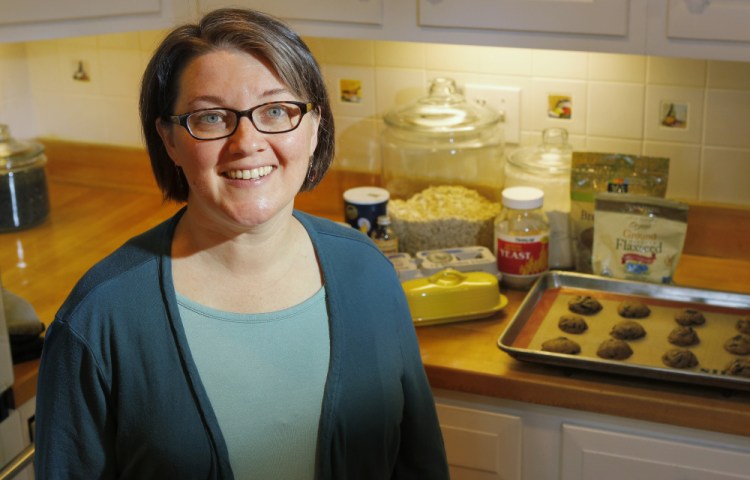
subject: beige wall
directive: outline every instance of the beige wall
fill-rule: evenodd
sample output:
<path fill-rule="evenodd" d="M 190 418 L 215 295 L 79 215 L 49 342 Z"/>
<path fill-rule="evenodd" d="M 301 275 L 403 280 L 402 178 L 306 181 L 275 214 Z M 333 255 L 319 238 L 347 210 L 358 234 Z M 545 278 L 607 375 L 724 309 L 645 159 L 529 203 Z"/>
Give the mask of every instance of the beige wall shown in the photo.
<path fill-rule="evenodd" d="M 323 67 L 332 98 L 339 136 L 337 167 L 367 171 L 379 169 L 378 137 L 384 112 L 425 95 L 429 79 L 448 75 L 460 84 L 485 83 L 521 87 L 521 140 L 524 145 L 538 144 L 542 129 L 553 126 L 568 128 L 571 142 L 577 148 L 601 151 L 668 156 L 671 162 L 668 196 L 672 198 L 750 205 L 750 63 L 721 62 L 624 55 L 408 43 L 310 38 L 309 43 Z M 137 97 L 140 75 L 161 32 L 132 33 L 5 45 L 0 45 L 0 121 L 11 124 L 16 137 L 38 136 L 117 145 L 141 145 L 137 111 Z M 665 101 L 689 106 L 687 128 L 667 128 L 660 125 Z M 573 117 L 567 121 L 548 117 L 547 97 L 560 92 L 573 98 Z M 339 81 L 357 79 L 362 83 L 362 97 L 356 104 L 339 100 Z M 83 61 L 91 81 L 73 81 L 79 59 Z"/>

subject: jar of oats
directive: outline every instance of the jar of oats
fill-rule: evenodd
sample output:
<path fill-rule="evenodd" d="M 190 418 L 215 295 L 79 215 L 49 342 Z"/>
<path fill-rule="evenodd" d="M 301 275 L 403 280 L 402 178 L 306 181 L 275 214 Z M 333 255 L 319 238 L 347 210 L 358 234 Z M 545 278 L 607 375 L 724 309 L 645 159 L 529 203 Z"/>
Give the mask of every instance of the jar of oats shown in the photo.
<path fill-rule="evenodd" d="M 502 284 L 508 287 L 519 289 L 529 289 L 536 279 L 549 269 L 549 244 L 550 228 L 546 215 L 543 210 L 544 192 L 540 189 L 532 187 L 518 186 L 504 189 L 502 193 L 502 211 L 495 220 L 495 252 L 498 269 L 502 275 Z"/>

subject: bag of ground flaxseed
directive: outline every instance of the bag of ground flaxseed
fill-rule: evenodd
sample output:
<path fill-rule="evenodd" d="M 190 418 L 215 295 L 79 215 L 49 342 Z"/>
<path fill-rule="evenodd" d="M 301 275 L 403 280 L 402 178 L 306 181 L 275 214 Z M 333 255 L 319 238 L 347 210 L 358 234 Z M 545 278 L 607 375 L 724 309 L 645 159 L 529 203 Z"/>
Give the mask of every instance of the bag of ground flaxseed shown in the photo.
<path fill-rule="evenodd" d="M 625 193 L 663 198 L 666 193 L 669 168 L 669 159 L 664 157 L 654 157 L 608 153 L 586 152 L 573 152 L 571 168 L 571 202 L 570 223 L 574 257 L 577 271 L 585 273 L 592 273 L 592 255 L 594 232 L 595 195 L 600 192 Z"/>
<path fill-rule="evenodd" d="M 683 249 L 687 232 L 688 206 L 683 203 L 655 197 L 627 194 L 597 193 L 595 199 L 594 238 L 592 260 L 593 274 L 622 279 L 667 284 L 672 283 L 673 276 Z"/>

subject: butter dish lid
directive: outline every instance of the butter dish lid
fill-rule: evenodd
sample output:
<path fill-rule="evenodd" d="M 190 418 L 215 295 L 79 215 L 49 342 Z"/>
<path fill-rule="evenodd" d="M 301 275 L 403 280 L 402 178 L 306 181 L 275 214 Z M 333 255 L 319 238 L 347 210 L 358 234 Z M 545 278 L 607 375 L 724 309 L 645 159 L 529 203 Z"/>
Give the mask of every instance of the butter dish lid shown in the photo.
<path fill-rule="evenodd" d="M 478 271 L 470 272 L 462 272 L 451 268 L 447 268 L 424 278 L 418 278 L 402 282 L 415 326 L 475 319 L 491 316 L 506 306 L 508 299 L 500 293 L 497 276 L 487 272 Z"/>

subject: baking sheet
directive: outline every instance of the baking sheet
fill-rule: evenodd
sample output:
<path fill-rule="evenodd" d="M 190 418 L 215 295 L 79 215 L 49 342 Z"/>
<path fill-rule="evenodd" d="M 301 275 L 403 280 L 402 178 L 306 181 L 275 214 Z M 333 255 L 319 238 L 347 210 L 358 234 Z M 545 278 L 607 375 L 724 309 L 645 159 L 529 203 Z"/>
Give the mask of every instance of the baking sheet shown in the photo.
<path fill-rule="evenodd" d="M 724 350 L 724 342 L 738 333 L 735 323 L 739 317 L 750 315 L 750 295 L 690 288 L 611 279 L 590 275 L 565 272 L 548 272 L 535 284 L 498 340 L 498 347 L 519 360 L 614 373 L 704 385 L 750 390 L 750 379 L 721 373 L 736 356 Z M 633 320 L 641 323 L 647 333 L 643 339 L 628 341 L 634 354 L 626 360 L 606 360 L 595 355 L 599 344 L 608 338 L 612 325 L 624 319 L 617 314 L 617 307 L 622 300 L 641 300 L 652 309 L 648 318 Z M 560 330 L 557 324 L 561 314 L 569 313 L 566 302 L 575 295 L 591 295 L 603 304 L 602 312 L 585 318 L 589 328 L 582 334 L 569 334 Z M 690 347 L 676 347 L 667 341 L 670 330 L 679 325 L 674 321 L 674 313 L 687 307 L 701 311 L 706 318 L 705 326 L 694 326 L 701 343 Z M 669 368 L 661 362 L 661 355 L 673 348 L 686 348 L 692 351 L 700 362 L 698 366 L 688 369 Z M 580 344 L 581 352 L 575 356 L 541 351 L 541 342 L 564 335 Z"/>

